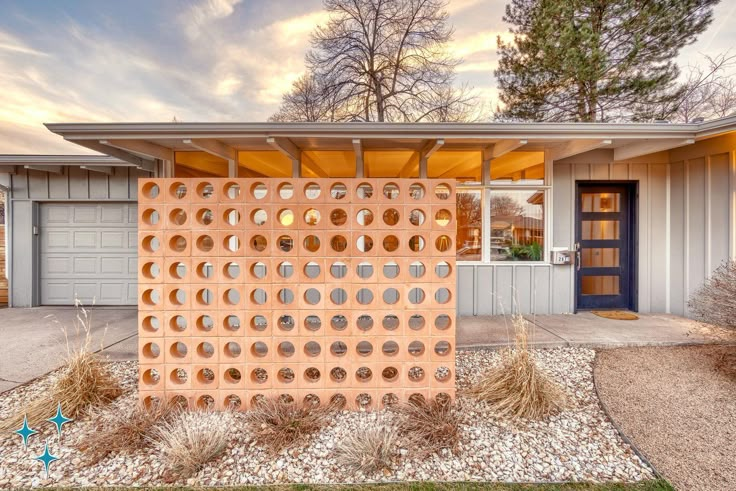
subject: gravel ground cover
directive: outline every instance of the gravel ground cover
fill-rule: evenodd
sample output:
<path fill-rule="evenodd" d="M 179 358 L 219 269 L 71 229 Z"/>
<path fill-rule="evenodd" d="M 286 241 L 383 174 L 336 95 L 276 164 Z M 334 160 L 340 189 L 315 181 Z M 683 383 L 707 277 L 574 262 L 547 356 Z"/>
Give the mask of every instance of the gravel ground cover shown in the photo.
<path fill-rule="evenodd" d="M 659 471 L 680 490 L 736 490 L 736 428 L 736 378 L 725 373 L 718 366 L 724 355 L 736 352 L 736 346 L 693 346 L 687 347 L 619 349 L 600 352 L 595 372 L 601 395 L 612 417 Z"/>
<path fill-rule="evenodd" d="M 461 442 L 455 455 L 447 450 L 424 457 L 409 448 L 400 448 L 393 470 L 376 475 L 353 473 L 342 467 L 334 456 L 346 434 L 359 432 L 371 425 L 390 423 L 398 416 L 391 411 L 335 413 L 331 423 L 304 445 L 273 456 L 256 444 L 245 423 L 245 415 L 236 413 L 228 448 L 218 459 L 208 464 L 194 477 L 175 483 L 182 485 L 241 485 L 250 484 L 418 481 L 493 481 L 516 482 L 612 481 L 635 482 L 652 479 L 653 473 L 622 440 L 599 406 L 593 387 L 592 366 L 595 355 L 593 350 L 574 348 L 534 351 L 539 364 L 565 389 L 569 399 L 567 410 L 545 421 L 509 421 L 497 419 L 487 406 L 462 395 L 462 391 L 487 368 L 499 362 L 501 356 L 496 351 L 470 351 L 457 353 L 457 384 L 460 391 L 456 406 L 461 418 Z M 85 465 L 84 455 L 75 448 L 93 428 L 89 416 L 66 426 L 60 443 L 51 424 L 38 426 L 42 434 L 31 437 L 28 449 L 24 449 L 17 434 L 3 435 L 0 439 L 0 487 L 11 488 L 22 486 L 147 486 L 168 484 L 167 463 L 153 450 L 141 450 L 131 454 L 115 454 L 92 466 Z M 46 389 L 55 375 L 45 378 L 0 396 L 0 418 L 5 418 L 18 408 L 26 398 Z M 124 383 L 126 393 L 104 411 L 114 411 L 136 402 L 136 363 L 116 362 L 111 366 Z M 31 458 L 41 454 L 47 439 L 52 452 L 61 459 L 52 464 L 49 479 L 44 476 L 41 463 Z"/>

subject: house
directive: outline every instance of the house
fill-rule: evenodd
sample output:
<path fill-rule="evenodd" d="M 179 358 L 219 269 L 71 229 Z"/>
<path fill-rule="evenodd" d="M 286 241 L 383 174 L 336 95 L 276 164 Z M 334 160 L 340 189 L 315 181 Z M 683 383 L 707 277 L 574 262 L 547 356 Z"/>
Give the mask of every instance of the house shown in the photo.
<path fill-rule="evenodd" d="M 0 155 L 0 185 L 7 191 L 8 267 L 11 306 L 72 305 L 75 296 L 106 305 L 135 305 L 137 301 L 137 179 L 141 177 L 262 177 L 361 178 L 431 178 L 439 182 L 451 180 L 457 183 L 457 238 L 450 246 L 457 249 L 457 310 L 460 315 L 508 314 L 514 305 L 529 313 L 568 313 L 583 309 L 608 308 L 687 314 L 687 298 L 722 261 L 736 256 L 736 116 L 708 122 L 688 124 L 531 123 L 433 124 L 346 123 L 119 123 L 47 124 L 49 131 L 101 155 Z M 408 210 L 409 220 L 445 220 L 438 209 L 436 216 L 424 217 Z"/>

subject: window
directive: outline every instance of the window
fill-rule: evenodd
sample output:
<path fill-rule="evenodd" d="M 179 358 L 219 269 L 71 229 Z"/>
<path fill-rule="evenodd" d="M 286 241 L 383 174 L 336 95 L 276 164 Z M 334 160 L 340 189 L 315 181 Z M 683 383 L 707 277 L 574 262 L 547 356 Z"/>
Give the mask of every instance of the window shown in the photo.
<path fill-rule="evenodd" d="M 531 261 L 541 260 L 543 255 L 544 235 L 544 190 L 501 190 L 490 190 L 490 261 L 516 260 Z"/>
<path fill-rule="evenodd" d="M 457 260 L 466 261 L 481 261 L 482 259 L 482 201 L 482 189 L 458 189 L 456 196 L 457 208 L 456 212 L 457 220 L 457 236 L 456 241 L 457 249 L 456 256 Z"/>

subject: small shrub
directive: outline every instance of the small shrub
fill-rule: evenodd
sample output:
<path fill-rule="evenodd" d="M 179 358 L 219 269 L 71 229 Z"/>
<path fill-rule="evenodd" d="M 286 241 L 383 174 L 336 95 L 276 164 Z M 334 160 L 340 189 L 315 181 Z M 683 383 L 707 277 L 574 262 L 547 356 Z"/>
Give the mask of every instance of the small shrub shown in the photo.
<path fill-rule="evenodd" d="M 165 422 L 157 426 L 152 441 L 168 465 L 175 478 L 187 478 L 197 473 L 204 465 L 217 457 L 225 450 L 231 433 L 234 420 L 232 413 L 228 412 L 196 411 L 180 412 L 171 422 Z"/>
<path fill-rule="evenodd" d="M 504 350 L 501 354 L 502 359 L 500 365 L 491 369 L 469 388 L 469 393 L 479 400 L 489 403 L 500 417 L 541 419 L 562 409 L 565 401 L 564 392 L 539 369 L 528 349 L 526 320 L 519 314 L 513 317 L 516 339 L 514 350 Z"/>
<path fill-rule="evenodd" d="M 367 475 L 374 474 L 386 470 L 390 470 L 397 453 L 398 436 L 395 427 L 390 426 L 372 426 L 358 433 L 351 433 L 341 442 L 336 455 L 338 462 L 345 466 L 353 472 L 360 471 Z"/>
<path fill-rule="evenodd" d="M 448 403 L 439 403 L 434 400 L 427 401 L 423 399 L 414 399 L 407 403 L 399 405 L 394 409 L 401 415 L 397 426 L 399 433 L 407 438 L 410 446 L 426 454 L 434 453 L 446 448 L 454 452 L 459 442 L 459 418 L 454 409 L 453 405 Z"/>
<path fill-rule="evenodd" d="M 262 400 L 246 413 L 247 420 L 257 442 L 274 453 L 298 445 L 325 426 L 329 421 L 329 417 L 334 408 L 328 407 L 322 407 L 311 404 L 298 403 L 277 398 L 268 398 Z"/>
<path fill-rule="evenodd" d="M 731 260 L 723 262 L 690 298 L 688 304 L 688 308 L 697 319 L 712 324 L 736 330 L 736 261 Z"/>

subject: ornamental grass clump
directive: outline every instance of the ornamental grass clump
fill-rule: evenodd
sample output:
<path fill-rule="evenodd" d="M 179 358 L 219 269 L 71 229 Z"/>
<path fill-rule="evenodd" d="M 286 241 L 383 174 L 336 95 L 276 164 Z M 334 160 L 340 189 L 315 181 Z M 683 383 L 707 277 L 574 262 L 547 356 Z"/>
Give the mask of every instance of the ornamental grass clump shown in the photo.
<path fill-rule="evenodd" d="M 508 349 L 501 351 L 501 364 L 489 370 L 467 391 L 479 401 L 487 402 L 500 417 L 513 418 L 542 419 L 561 410 L 566 400 L 563 390 L 538 368 L 534 359 L 528 348 L 528 332 L 525 320 L 519 313 L 512 318 L 515 334 L 515 346 L 513 350 Z"/>
<path fill-rule="evenodd" d="M 398 444 L 398 436 L 396 428 L 392 425 L 372 426 L 357 433 L 351 433 L 341 440 L 336 456 L 338 462 L 353 472 L 361 471 L 366 476 L 386 471 L 390 471 L 397 456 Z"/>
<path fill-rule="evenodd" d="M 426 401 L 422 397 L 397 406 L 395 410 L 399 415 L 397 426 L 398 433 L 407 439 L 406 445 L 422 454 L 427 455 L 447 449 L 455 453 L 460 439 L 459 430 L 460 419 L 454 408 L 453 404 L 446 402 L 441 403 L 434 400 Z"/>
<path fill-rule="evenodd" d="M 298 403 L 291 401 L 285 401 L 279 398 L 265 398 L 257 403 L 246 415 L 249 426 L 255 437 L 257 443 L 265 447 L 271 452 L 275 454 L 304 442 L 311 435 L 317 432 L 329 423 L 330 417 L 334 410 L 331 406 L 324 407 L 309 403 Z"/>
<path fill-rule="evenodd" d="M 731 260 L 723 262 L 689 299 L 688 308 L 697 319 L 712 324 L 736 330 L 736 261 Z"/>

